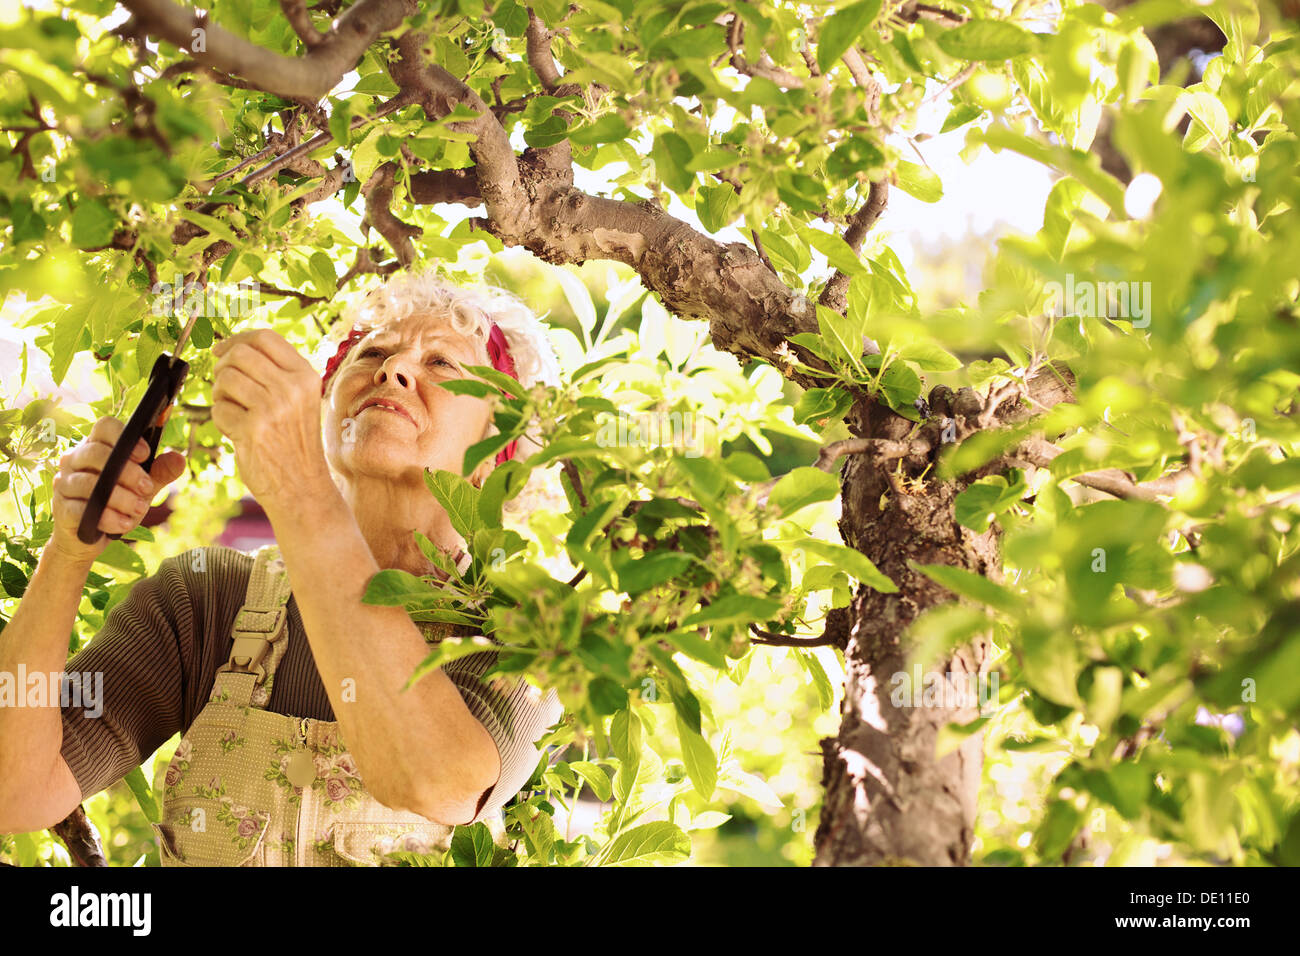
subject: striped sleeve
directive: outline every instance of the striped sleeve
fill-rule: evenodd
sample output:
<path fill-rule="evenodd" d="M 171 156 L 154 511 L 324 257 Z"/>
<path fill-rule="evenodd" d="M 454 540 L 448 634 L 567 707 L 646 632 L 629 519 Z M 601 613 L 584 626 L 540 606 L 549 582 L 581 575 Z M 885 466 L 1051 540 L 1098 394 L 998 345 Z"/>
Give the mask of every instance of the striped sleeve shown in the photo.
<path fill-rule="evenodd" d="M 194 616 L 177 558 L 165 559 L 155 574 L 135 582 L 125 598 L 111 609 L 97 635 L 65 664 L 65 672 L 86 686 L 88 678 L 95 684 L 98 699 L 62 708 L 63 736 L 61 752 L 85 799 L 117 782 L 183 727 L 186 673 L 194 657 Z"/>
<path fill-rule="evenodd" d="M 499 676 L 487 682 L 482 676 L 497 659 L 497 651 L 486 651 L 459 658 L 444 665 L 442 669 L 456 686 L 470 711 L 490 733 L 499 750 L 501 769 L 497 783 L 480 797 L 478 811 L 471 822 L 478 822 L 499 811 L 529 780 L 540 759 L 537 743 L 549 728 L 561 719 L 563 707 L 554 688 L 544 692 L 522 679 Z"/>

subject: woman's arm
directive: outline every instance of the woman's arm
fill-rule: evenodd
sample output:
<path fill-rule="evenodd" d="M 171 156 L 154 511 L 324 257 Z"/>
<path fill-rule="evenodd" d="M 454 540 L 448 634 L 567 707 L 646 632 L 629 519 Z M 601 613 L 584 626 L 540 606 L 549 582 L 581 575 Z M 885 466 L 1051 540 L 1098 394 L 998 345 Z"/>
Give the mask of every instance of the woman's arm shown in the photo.
<path fill-rule="evenodd" d="M 475 818 L 479 797 L 498 782 L 501 761 L 493 737 L 468 709 L 456 685 L 438 669 L 403 693 L 405 681 L 430 651 L 424 638 L 403 608 L 361 604 L 368 582 L 380 569 L 339 490 L 327 480 L 299 489 L 291 502 L 275 496 L 258 498 L 273 526 L 318 670 L 346 743 L 370 792 L 385 805 L 415 812 L 443 824 L 464 824 Z"/>
<path fill-rule="evenodd" d="M 157 491 L 184 472 L 184 457 L 173 451 L 157 457 L 148 475 L 140 464 L 149 452 L 144 440 L 138 442 L 108 500 L 99 524 L 100 538 L 90 546 L 78 540 L 77 529 L 92 489 L 125 425 L 113 417 L 98 419 L 85 439 L 63 457 L 52 487 L 53 530 L 18 608 L 0 636 L 0 680 L 8 680 L 15 693 L 26 696 L 27 687 L 19 685 L 19 674 L 39 675 L 47 689 L 58 686 L 88 571 L 109 542 L 106 533 L 125 533 L 139 524 Z M 62 820 L 83 798 L 61 751 L 64 738 L 59 695 L 51 701 L 47 692 L 44 706 L 0 706 L 0 833 L 21 833 L 50 826 Z"/>
<path fill-rule="evenodd" d="M 443 824 L 464 824 L 474 818 L 479 796 L 499 779 L 499 752 L 487 730 L 475 719 L 449 678 L 439 670 L 403 693 L 403 685 L 428 652 L 424 638 L 403 609 L 362 604 L 367 582 L 381 570 L 347 503 L 328 473 L 321 433 L 320 382 L 310 364 L 282 337 L 270 330 L 252 330 L 223 339 L 214 349 L 213 423 L 233 441 L 240 475 L 271 521 L 319 673 L 346 742 L 371 793 L 387 806 L 410 810 Z"/>
<path fill-rule="evenodd" d="M 81 801 L 81 792 L 61 755 L 63 728 L 58 698 L 42 706 L 0 706 L 0 833 L 25 833 L 53 826 L 69 814 Z M 69 635 L 73 628 L 90 562 L 65 556 L 49 546 L 42 553 L 21 603 L 0 637 L 0 679 L 10 680 L 16 694 L 25 695 L 26 687 L 18 685 L 19 668 L 27 674 L 45 675 L 62 673 L 67 656 Z"/>

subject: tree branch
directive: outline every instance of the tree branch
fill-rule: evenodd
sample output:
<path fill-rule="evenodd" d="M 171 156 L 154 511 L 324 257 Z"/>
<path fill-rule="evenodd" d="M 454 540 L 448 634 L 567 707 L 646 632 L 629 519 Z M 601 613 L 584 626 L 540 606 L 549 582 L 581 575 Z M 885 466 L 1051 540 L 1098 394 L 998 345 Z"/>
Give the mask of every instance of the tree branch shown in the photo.
<path fill-rule="evenodd" d="M 782 635 L 759 628 L 752 623 L 749 628 L 755 636 L 750 639 L 752 643 L 771 646 L 802 647 L 831 646 L 835 644 L 835 639 L 826 635 L 819 637 L 803 638 L 787 635 Z"/>
<path fill-rule="evenodd" d="M 381 234 L 393 250 L 403 268 L 410 268 L 417 257 L 412 239 L 421 235 L 423 231 L 421 227 L 405 223 L 392 213 L 391 208 L 395 182 L 395 175 L 398 167 L 396 161 L 388 161 L 378 167 L 360 190 L 367 201 L 365 222 Z"/>
<path fill-rule="evenodd" d="M 323 44 L 326 39 L 326 35 L 317 30 L 313 24 L 304 0 L 279 0 L 281 9 L 291 26 L 307 48 L 310 51 Z"/>
<path fill-rule="evenodd" d="M 890 187 L 886 180 L 871 183 L 866 200 L 851 219 L 843 238 L 855 254 L 860 253 L 867 234 L 886 209 Z M 847 291 L 850 281 L 849 277 L 837 269 L 827 283 L 818 299 L 820 304 L 843 314 L 847 307 Z"/>
<path fill-rule="evenodd" d="M 418 12 L 415 0 L 359 0 L 340 17 L 336 27 L 302 58 L 281 56 L 208 21 L 207 15 L 165 0 L 122 0 L 124 6 L 134 14 L 135 28 L 152 33 L 192 55 L 202 65 L 255 84 L 257 88 L 291 100 L 315 103 L 337 85 L 379 35 L 398 28 L 405 18 Z"/>
<path fill-rule="evenodd" d="M 1172 496 L 1177 494 L 1193 476 L 1186 468 L 1150 482 L 1137 483 L 1127 474 L 1117 469 L 1107 469 L 1099 471 L 1069 476 L 1074 482 L 1122 499 L 1156 502 L 1160 496 Z M 1037 467 L 1049 467 L 1052 460 L 1064 452 L 1061 448 L 1042 438 L 1031 438 L 1021 443 L 1010 458 L 1023 460 Z"/>

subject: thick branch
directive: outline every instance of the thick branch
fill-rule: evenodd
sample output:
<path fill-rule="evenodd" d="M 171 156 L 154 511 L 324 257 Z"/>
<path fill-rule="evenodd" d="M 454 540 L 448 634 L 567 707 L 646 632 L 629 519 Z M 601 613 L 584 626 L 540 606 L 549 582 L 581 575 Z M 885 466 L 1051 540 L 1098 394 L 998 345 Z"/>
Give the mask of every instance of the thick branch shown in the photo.
<path fill-rule="evenodd" d="M 410 182 L 410 192 L 413 201 L 418 204 L 452 203 L 474 207 L 482 204 L 478 183 L 477 173 L 474 167 L 458 169 L 427 170 L 412 174 Z"/>
<path fill-rule="evenodd" d="M 432 121 L 450 114 L 457 104 L 464 104 L 480 115 L 475 119 L 451 124 L 456 131 L 474 133 L 478 139 L 468 145 L 475 162 L 480 192 L 488 215 L 498 226 L 512 233 L 524 229 L 529 219 L 531 208 L 530 197 L 523 189 L 517 160 L 503 126 L 479 96 L 465 84 L 440 66 L 427 61 L 424 45 L 428 35 L 411 31 L 399 38 L 396 44 L 401 58 L 392 68 L 392 77 L 402 91 L 410 91 Z"/>
<path fill-rule="evenodd" d="M 417 12 L 415 0 L 359 0 L 341 16 L 336 27 L 303 57 L 286 57 L 272 52 L 208 21 L 207 16 L 165 0 L 123 0 L 123 5 L 133 13 L 138 27 L 163 39 L 184 50 L 204 66 L 252 82 L 257 88 L 292 100 L 314 103 L 335 87 L 380 34 L 398 28 L 405 18 Z"/>

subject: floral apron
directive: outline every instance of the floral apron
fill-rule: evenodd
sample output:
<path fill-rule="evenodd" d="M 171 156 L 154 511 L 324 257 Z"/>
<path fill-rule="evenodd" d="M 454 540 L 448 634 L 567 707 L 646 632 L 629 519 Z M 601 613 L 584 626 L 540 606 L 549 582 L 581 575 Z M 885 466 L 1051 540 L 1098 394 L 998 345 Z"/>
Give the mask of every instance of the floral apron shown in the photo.
<path fill-rule="evenodd" d="M 282 715 L 266 711 L 276 668 L 287 648 L 288 575 L 275 545 L 267 545 L 257 552 L 244 604 L 236 618 L 230 660 L 218 671 L 209 700 L 181 741 L 167 769 L 161 823 L 155 824 L 162 866 L 373 866 L 396 862 L 388 853 L 440 854 L 449 848 L 453 826 L 435 823 L 413 812 L 390 809 L 368 793 L 340 736 L 337 722 Z M 505 844 L 505 833 L 499 814 L 484 819 L 497 845 Z"/>

